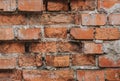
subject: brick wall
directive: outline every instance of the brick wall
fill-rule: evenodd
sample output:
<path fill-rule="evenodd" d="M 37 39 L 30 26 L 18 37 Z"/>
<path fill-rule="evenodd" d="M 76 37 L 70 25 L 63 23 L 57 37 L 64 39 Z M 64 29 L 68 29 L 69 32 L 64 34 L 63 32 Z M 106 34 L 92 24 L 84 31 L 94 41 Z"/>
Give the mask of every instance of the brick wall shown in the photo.
<path fill-rule="evenodd" d="M 0 0 L 0 81 L 120 81 L 120 26 L 120 0 Z"/>

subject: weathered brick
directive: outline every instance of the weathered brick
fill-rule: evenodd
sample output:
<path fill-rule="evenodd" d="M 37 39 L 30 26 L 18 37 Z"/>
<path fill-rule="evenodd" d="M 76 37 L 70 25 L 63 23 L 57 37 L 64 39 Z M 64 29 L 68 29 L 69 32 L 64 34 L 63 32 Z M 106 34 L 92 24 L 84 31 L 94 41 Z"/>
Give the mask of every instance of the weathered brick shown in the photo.
<path fill-rule="evenodd" d="M 117 28 L 96 28 L 95 38 L 99 40 L 110 40 L 119 39 L 120 35 L 119 29 Z"/>
<path fill-rule="evenodd" d="M 18 39 L 23 40 L 37 40 L 41 38 L 40 33 L 41 35 L 41 29 L 39 28 L 29 28 L 25 29 L 19 29 L 18 32 L 18 37 L 17 35 Z"/>
<path fill-rule="evenodd" d="M 20 70 L 0 70 L 0 81 L 21 81 L 22 79 L 22 71 Z"/>
<path fill-rule="evenodd" d="M 120 11 L 119 9 L 120 7 L 119 8 L 120 2 L 119 0 L 98 0 L 98 10 L 101 11 L 105 11 L 109 13 L 115 12 L 118 11 L 116 12 Z"/>
<path fill-rule="evenodd" d="M 47 9 L 49 11 L 67 11 L 68 9 L 68 1 L 66 0 L 48 0 Z"/>
<path fill-rule="evenodd" d="M 0 53 L 24 53 L 25 51 L 24 44 L 22 43 L 0 43 Z"/>
<path fill-rule="evenodd" d="M 91 66 L 95 65 L 95 57 L 91 55 L 77 54 L 73 54 L 72 57 L 72 65 L 75 66 Z"/>
<path fill-rule="evenodd" d="M 1 13 L 0 18 L 0 25 L 9 25 L 7 26 L 14 25 L 22 25 L 27 24 L 27 21 L 25 15 L 20 14 L 22 15 L 18 14 L 19 15 L 8 14 L 2 15 Z"/>
<path fill-rule="evenodd" d="M 0 11 L 15 11 L 16 9 L 16 0 L 0 0 Z"/>
<path fill-rule="evenodd" d="M 78 53 L 79 52 L 80 54 L 81 50 L 81 46 L 82 46 L 80 42 L 58 42 L 58 51 L 61 52 L 74 52 Z"/>
<path fill-rule="evenodd" d="M 40 21 L 41 24 L 70 24 L 74 23 L 74 15 L 72 14 L 66 13 L 64 14 L 60 13 L 62 14 L 54 13 L 49 13 L 51 14 L 48 13 L 46 14 L 42 14 Z"/>
<path fill-rule="evenodd" d="M 87 10 L 94 10 L 95 8 L 95 0 L 71 0 L 71 4 L 70 5 L 72 10 L 74 11 Z"/>
<path fill-rule="evenodd" d="M 48 66 L 61 67 L 66 67 L 70 65 L 70 57 L 67 55 L 62 56 L 58 55 L 60 56 L 47 55 L 46 58 L 46 63 Z"/>
<path fill-rule="evenodd" d="M 84 42 L 84 45 L 83 50 L 85 54 L 102 54 L 103 53 L 102 48 L 102 44 L 98 44 L 90 42 Z"/>
<path fill-rule="evenodd" d="M 13 40 L 14 38 L 14 33 L 13 28 L 0 28 L 0 40 Z"/>
<path fill-rule="evenodd" d="M 115 53 L 119 54 L 120 52 L 120 40 L 115 40 L 117 41 L 104 42 L 103 45 L 103 49 L 104 53 L 110 54 L 109 53 L 117 54 Z"/>
<path fill-rule="evenodd" d="M 58 70 L 54 71 L 40 70 L 41 71 L 37 70 L 24 70 L 23 73 L 23 79 L 26 81 L 74 81 L 73 72 L 72 70 Z"/>
<path fill-rule="evenodd" d="M 105 25 L 107 21 L 107 18 L 105 14 L 89 14 L 85 13 L 87 14 L 81 14 L 82 21 L 82 25 Z"/>
<path fill-rule="evenodd" d="M 104 76 L 104 71 L 100 70 L 77 70 L 77 80 L 80 81 L 105 81 Z"/>
<path fill-rule="evenodd" d="M 99 66 L 102 67 L 120 67 L 120 55 L 118 54 L 109 54 L 101 56 L 99 58 Z"/>
<path fill-rule="evenodd" d="M 109 20 L 109 24 L 112 25 L 120 25 L 120 18 L 119 20 L 120 14 L 110 14 L 108 18 Z"/>
<path fill-rule="evenodd" d="M 30 51 L 33 52 L 40 52 L 45 53 L 52 52 L 56 52 L 57 50 L 56 42 L 43 42 L 39 43 L 32 43 L 32 45 L 30 47 Z"/>
<path fill-rule="evenodd" d="M 75 39 L 80 39 L 84 40 L 84 39 L 86 40 L 89 39 L 87 40 L 94 39 L 94 29 L 92 28 L 72 28 L 70 32 L 71 36 Z"/>
<path fill-rule="evenodd" d="M 30 66 L 41 66 L 42 64 L 42 59 L 40 55 L 39 54 L 39 58 L 38 55 L 22 55 L 20 56 L 19 57 L 19 66 L 27 66 L 25 67 Z M 38 65 L 38 63 L 39 63 L 39 64 Z"/>
<path fill-rule="evenodd" d="M 18 0 L 18 9 L 21 11 L 42 11 L 43 9 L 43 0 Z"/>
<path fill-rule="evenodd" d="M 105 69 L 106 80 L 109 81 L 120 81 L 120 69 L 107 69 L 106 71 Z"/>
<path fill-rule="evenodd" d="M 45 37 L 50 38 L 66 38 L 67 36 L 67 28 L 63 27 L 65 28 L 56 28 L 46 27 L 45 30 Z"/>
<path fill-rule="evenodd" d="M 0 69 L 14 69 L 17 65 L 17 59 L 14 57 L 9 57 L 5 56 L 7 57 L 0 57 Z"/>

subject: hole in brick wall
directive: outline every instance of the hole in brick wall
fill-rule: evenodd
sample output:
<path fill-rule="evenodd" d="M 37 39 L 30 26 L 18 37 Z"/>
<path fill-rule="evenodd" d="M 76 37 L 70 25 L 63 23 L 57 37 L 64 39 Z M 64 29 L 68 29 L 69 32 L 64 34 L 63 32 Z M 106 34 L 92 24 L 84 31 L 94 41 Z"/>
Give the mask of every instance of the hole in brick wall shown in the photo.
<path fill-rule="evenodd" d="M 25 43 L 25 52 L 28 53 L 29 53 L 29 49 L 30 43 Z"/>

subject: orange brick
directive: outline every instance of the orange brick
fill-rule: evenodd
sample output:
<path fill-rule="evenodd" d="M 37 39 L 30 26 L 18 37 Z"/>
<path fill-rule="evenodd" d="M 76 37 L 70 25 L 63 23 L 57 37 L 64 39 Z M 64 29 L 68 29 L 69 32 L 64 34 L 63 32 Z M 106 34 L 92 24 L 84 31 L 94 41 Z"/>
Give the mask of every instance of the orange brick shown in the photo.
<path fill-rule="evenodd" d="M 70 5 L 72 10 L 74 11 L 78 11 L 81 10 L 79 11 L 84 10 L 94 10 L 95 8 L 95 0 L 85 0 L 87 1 L 81 0 L 71 0 L 71 4 Z"/>
<path fill-rule="evenodd" d="M 119 20 L 120 14 L 111 14 L 111 16 L 110 14 L 108 18 L 109 20 L 109 24 L 112 25 L 120 25 L 120 18 Z"/>
<path fill-rule="evenodd" d="M 119 39 L 120 35 L 119 29 L 117 28 L 96 28 L 95 38 L 101 40 L 110 40 Z"/>
<path fill-rule="evenodd" d="M 14 38 L 14 33 L 13 28 L 0 28 L 0 40 L 13 40 Z"/>
<path fill-rule="evenodd" d="M 42 52 L 43 53 L 56 52 L 57 50 L 56 42 L 42 42 L 40 43 L 32 43 L 32 45 L 30 47 L 30 51 L 33 52 L 37 52 L 35 53 Z"/>
<path fill-rule="evenodd" d="M 43 9 L 43 0 L 18 0 L 18 9 L 21 11 L 42 11 Z"/>
<path fill-rule="evenodd" d="M 105 14 L 81 14 L 82 20 L 82 25 L 105 25 L 107 21 L 107 18 Z"/>
<path fill-rule="evenodd" d="M 40 60 L 42 60 L 40 54 L 38 59 L 38 55 L 22 55 L 20 56 L 19 57 L 19 66 L 27 66 L 25 67 L 30 66 L 41 66 L 42 65 L 42 61 Z M 38 63 L 39 63 L 39 64 L 38 65 Z"/>
<path fill-rule="evenodd" d="M 46 58 L 46 63 L 48 66 L 61 67 L 65 67 L 69 66 L 70 62 L 70 57 L 67 55 L 61 56 L 57 56 L 47 55 Z"/>
<path fill-rule="evenodd" d="M 109 81 L 120 81 L 120 77 L 119 79 L 120 73 L 120 69 L 107 69 L 106 71 L 105 69 L 106 80 Z"/>
<path fill-rule="evenodd" d="M 120 4 L 120 1 L 118 0 L 98 0 L 98 10 L 106 10 L 104 11 L 109 10 L 117 4 Z M 117 7 L 116 8 L 117 10 Z"/>
<path fill-rule="evenodd" d="M 67 28 L 52 28 L 49 27 L 45 28 L 45 37 L 50 38 L 66 38 L 67 36 Z"/>
<path fill-rule="evenodd" d="M 86 42 L 85 41 L 83 50 L 85 54 L 102 54 L 103 52 L 102 48 L 102 44 L 97 44 L 90 42 Z"/>
<path fill-rule="evenodd" d="M 41 35 L 40 37 L 41 32 L 40 28 L 28 28 L 26 29 L 19 29 L 18 32 L 18 39 L 23 40 L 36 40 L 40 39 Z"/>
<path fill-rule="evenodd" d="M 17 14 L 19 15 L 8 14 L 2 15 L 1 13 L 0 18 L 0 25 L 9 25 L 7 26 L 16 25 L 23 25 L 28 23 L 25 21 L 27 21 L 25 15 L 21 15 Z"/>
<path fill-rule="evenodd" d="M 102 67 L 120 67 L 120 55 L 119 55 L 107 54 L 109 55 L 104 55 L 99 57 L 99 66 Z"/>
<path fill-rule="evenodd" d="M 74 81 L 73 71 L 71 70 L 58 70 L 54 71 L 42 70 L 23 70 L 23 79 L 26 81 Z"/>
<path fill-rule="evenodd" d="M 72 57 L 72 65 L 75 66 L 91 66 L 95 65 L 95 57 L 90 55 L 78 54 L 73 54 Z"/>
<path fill-rule="evenodd" d="M 94 39 L 94 29 L 92 28 L 72 28 L 70 32 L 70 33 L 74 39 L 84 39 L 82 40 L 86 39 L 84 40 L 90 39 L 88 40 L 93 39 Z"/>
<path fill-rule="evenodd" d="M 1 70 L 0 73 L 0 80 L 3 81 L 21 81 L 22 79 L 22 71 L 20 70 Z"/>
<path fill-rule="evenodd" d="M 3 11 L 15 11 L 16 9 L 16 0 L 0 0 L 0 10 Z"/>
<path fill-rule="evenodd" d="M 25 52 L 24 43 L 1 43 L 0 46 L 0 53 L 24 53 Z"/>
<path fill-rule="evenodd" d="M 67 11 L 68 9 L 68 1 L 66 0 L 48 0 L 47 9 L 49 11 Z"/>
<path fill-rule="evenodd" d="M 10 58 L 12 57 L 0 57 L 0 69 L 14 69 L 17 65 L 17 61 L 15 57 Z"/>
<path fill-rule="evenodd" d="M 80 81 L 98 81 L 96 80 L 101 81 L 105 81 L 104 76 L 104 71 L 100 70 L 77 70 L 77 80 Z"/>
<path fill-rule="evenodd" d="M 75 53 L 81 52 L 81 43 L 77 42 L 58 42 L 58 51 L 61 52 L 77 52 Z"/>

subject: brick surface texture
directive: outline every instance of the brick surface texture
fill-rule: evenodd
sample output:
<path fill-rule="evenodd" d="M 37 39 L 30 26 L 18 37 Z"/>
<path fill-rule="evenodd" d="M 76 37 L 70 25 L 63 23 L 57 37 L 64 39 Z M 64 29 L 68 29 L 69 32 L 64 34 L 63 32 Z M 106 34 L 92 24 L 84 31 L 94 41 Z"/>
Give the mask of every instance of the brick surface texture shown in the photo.
<path fill-rule="evenodd" d="M 0 0 L 0 81 L 120 81 L 120 0 Z"/>

